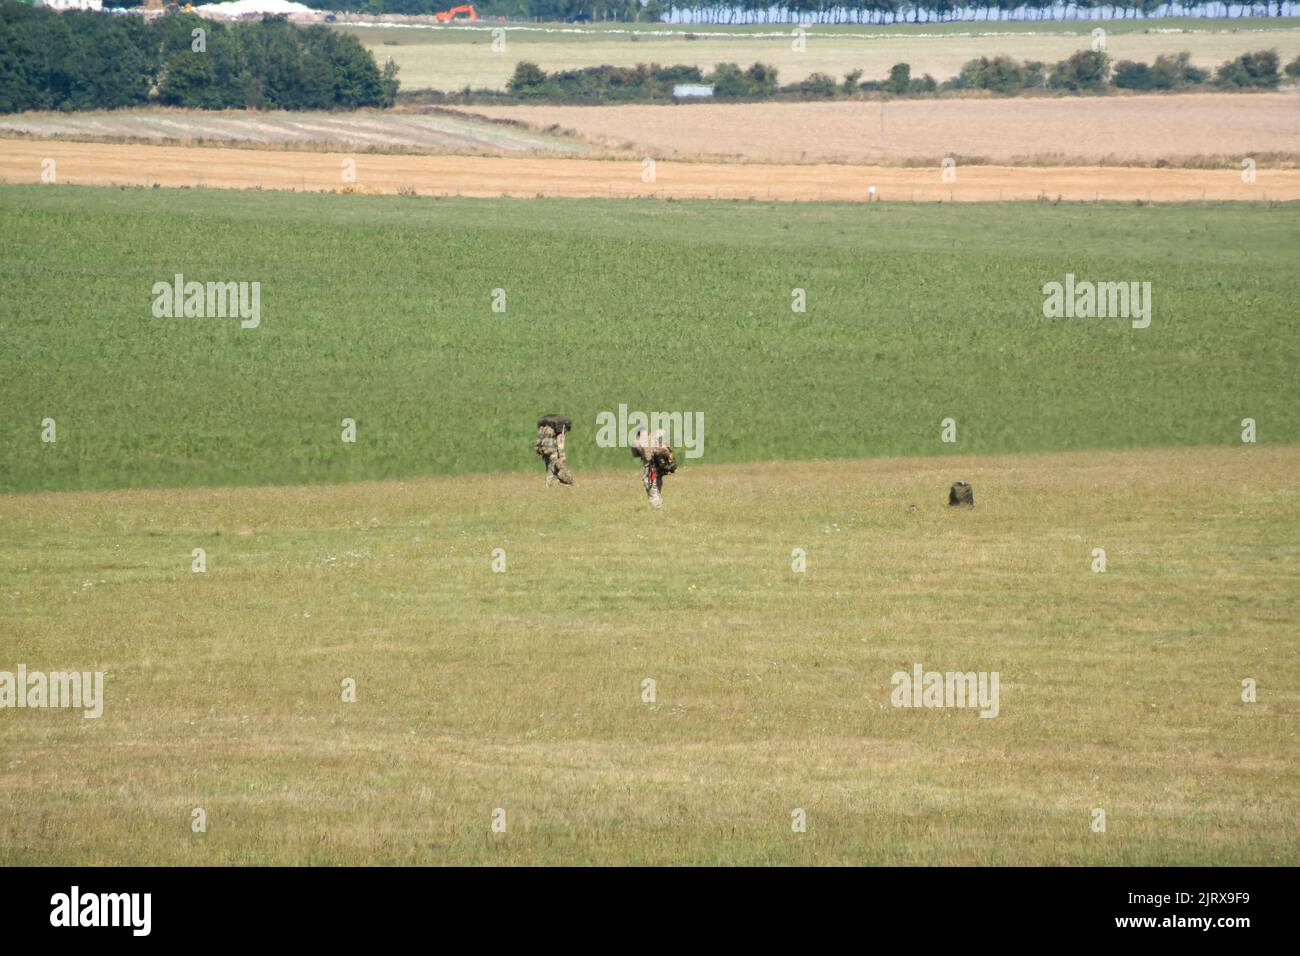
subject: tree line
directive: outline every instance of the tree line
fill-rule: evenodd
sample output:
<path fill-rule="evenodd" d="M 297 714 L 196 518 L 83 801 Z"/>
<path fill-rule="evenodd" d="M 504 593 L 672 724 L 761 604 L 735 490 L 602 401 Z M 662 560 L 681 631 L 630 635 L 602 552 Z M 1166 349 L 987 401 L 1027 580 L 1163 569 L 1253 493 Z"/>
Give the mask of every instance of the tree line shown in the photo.
<path fill-rule="evenodd" d="M 737 0 L 713 3 L 696 0 L 484 0 L 474 3 L 480 16 L 551 22 L 592 20 L 726 24 L 763 23 L 880 24 L 966 20 L 1132 18 L 1158 16 L 1228 16 L 1234 7 L 1238 15 L 1279 16 L 1295 11 L 1295 0 L 1261 0 L 1255 3 L 1228 3 L 1223 0 L 981 0 L 788 0 L 774 3 L 769 0 Z M 450 7 L 448 0 L 302 0 L 316 9 L 377 14 L 429 15 Z"/>
<path fill-rule="evenodd" d="M 1103 51 L 1083 50 L 1053 65 L 1001 56 L 968 60 L 958 75 L 940 84 L 931 76 L 913 77 L 909 63 L 895 64 L 885 79 L 863 80 L 863 70 L 854 70 L 840 79 L 818 72 L 796 83 L 780 86 L 776 67 L 757 62 L 744 69 L 734 63 L 721 63 L 708 73 L 697 66 L 642 64 L 632 67 L 603 66 L 547 73 L 534 63 L 520 61 L 507 85 L 507 95 L 518 100 L 573 102 L 643 102 L 671 100 L 676 84 L 710 85 L 717 100 L 751 100 L 778 97 L 798 99 L 836 98 L 872 92 L 902 95 L 974 90 L 1009 96 L 1035 90 L 1052 90 L 1068 93 L 1102 93 L 1114 88 L 1139 91 L 1184 90 L 1191 88 L 1248 89 L 1275 89 L 1281 81 L 1280 58 L 1275 50 L 1249 52 L 1222 64 L 1214 73 L 1191 65 L 1189 52 L 1159 56 L 1153 64 L 1124 60 L 1115 62 Z M 1284 68 L 1287 76 L 1300 79 L 1299 56 Z M 476 94 L 490 99 L 493 93 Z"/>
<path fill-rule="evenodd" d="M 6 1 L 0 3 L 0 112 L 123 108 L 157 103 L 189 108 L 343 109 L 391 105 L 398 88 L 396 67 L 389 63 L 382 72 L 358 39 L 323 26 L 297 27 L 280 18 L 228 23 L 205 20 L 194 15 L 176 14 L 149 19 L 86 11 L 57 12 Z"/>

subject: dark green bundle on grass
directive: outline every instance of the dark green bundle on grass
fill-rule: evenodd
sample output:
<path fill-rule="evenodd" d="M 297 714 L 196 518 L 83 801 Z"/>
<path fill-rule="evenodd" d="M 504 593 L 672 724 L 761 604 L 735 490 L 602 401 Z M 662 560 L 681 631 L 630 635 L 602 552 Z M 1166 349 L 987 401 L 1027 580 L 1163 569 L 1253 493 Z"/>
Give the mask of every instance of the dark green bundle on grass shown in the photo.
<path fill-rule="evenodd" d="M 969 483 L 962 481 L 957 481 L 952 484 L 949 490 L 948 506 L 955 506 L 964 505 L 968 507 L 973 507 L 974 503 L 973 494 L 973 490 Z"/>

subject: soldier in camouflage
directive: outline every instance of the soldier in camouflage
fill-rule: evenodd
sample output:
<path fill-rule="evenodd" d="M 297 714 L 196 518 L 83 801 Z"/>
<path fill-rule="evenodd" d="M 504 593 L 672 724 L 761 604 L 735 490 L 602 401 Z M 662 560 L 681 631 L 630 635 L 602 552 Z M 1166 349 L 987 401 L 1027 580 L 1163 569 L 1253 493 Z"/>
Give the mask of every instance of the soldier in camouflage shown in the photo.
<path fill-rule="evenodd" d="M 662 430 L 656 430 L 652 435 L 643 427 L 638 432 L 631 446 L 632 455 L 642 461 L 643 469 L 642 479 L 650 504 L 657 510 L 661 508 L 663 479 L 666 475 L 674 473 L 677 466 L 675 456 L 671 448 L 666 442 Z"/>
<path fill-rule="evenodd" d="M 565 436 L 571 427 L 570 421 L 562 416 L 548 415 L 538 420 L 538 434 L 534 447 L 537 454 L 542 457 L 546 467 L 545 485 L 550 488 L 553 479 L 557 479 L 561 484 L 571 485 L 575 483 L 572 474 L 568 468 L 564 450 Z"/>

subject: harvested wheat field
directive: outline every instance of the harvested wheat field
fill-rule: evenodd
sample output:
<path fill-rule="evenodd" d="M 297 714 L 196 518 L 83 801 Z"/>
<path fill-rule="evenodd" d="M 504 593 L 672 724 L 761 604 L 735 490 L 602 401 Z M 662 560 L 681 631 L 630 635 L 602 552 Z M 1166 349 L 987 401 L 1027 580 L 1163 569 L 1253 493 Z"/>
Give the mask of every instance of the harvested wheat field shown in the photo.
<path fill-rule="evenodd" d="M 358 110 L 344 113 L 234 110 L 214 111 L 152 107 L 148 108 L 75 112 L 28 112 L 0 117 L 0 136 L 106 142 L 142 141 L 183 145 L 247 144 L 366 150 L 414 150 L 463 153 L 584 152 L 588 148 L 544 133 L 534 133 L 515 124 L 487 121 L 446 111 Z"/>
<path fill-rule="evenodd" d="M 1300 159 L 1300 102 L 1294 93 L 1238 94 L 1199 94 L 1173 95 L 909 100 L 739 104 L 466 107 L 468 111 L 487 117 L 522 121 L 539 130 L 557 124 L 596 144 L 662 158 L 719 158 L 769 162 L 835 162 L 889 164 L 925 161 L 937 163 L 944 157 L 1011 165 L 1147 165 L 1163 161 L 1179 167 L 1218 157 L 1235 164 L 1241 159 L 1286 156 L 1294 163 Z"/>
<path fill-rule="evenodd" d="M 195 187 L 476 196 L 701 198 L 816 201 L 866 199 L 871 185 L 883 201 L 980 201 L 1037 199 L 1150 201 L 1171 202 L 1206 200 L 1300 200 L 1300 170 L 1260 170 L 1255 182 L 1247 184 L 1238 170 L 1166 169 L 1135 167 L 1031 167 L 969 166 L 954 170 L 955 181 L 945 182 L 939 167 L 881 167 L 842 165 L 658 162 L 651 182 L 644 181 L 648 167 L 636 160 L 536 159 L 473 156 L 347 155 L 343 153 L 11 141 L 0 158 L 0 182 L 39 183 L 45 169 L 55 182 L 88 185 Z M 343 178 L 355 170 L 355 183 Z"/>

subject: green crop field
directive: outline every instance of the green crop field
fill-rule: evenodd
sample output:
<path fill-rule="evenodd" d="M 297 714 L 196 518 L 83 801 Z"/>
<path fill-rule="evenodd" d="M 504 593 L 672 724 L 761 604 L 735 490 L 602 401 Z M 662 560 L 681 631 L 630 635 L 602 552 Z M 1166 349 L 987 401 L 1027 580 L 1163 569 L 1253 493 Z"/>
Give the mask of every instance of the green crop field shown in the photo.
<path fill-rule="evenodd" d="M 6 252 L 0 263 L 0 669 L 105 671 L 102 717 L 59 709 L 0 711 L 0 864 L 1297 864 L 1300 541 L 1296 205 L 806 204 L 436 199 L 0 185 Z M 595 446 L 596 415 L 619 407 L 704 414 L 704 453 L 667 480 L 663 511 L 650 511 L 628 451 Z M 1044 319 L 1042 285 L 1065 279 L 1151 282 L 1152 319 Z M 914 668 L 1000 675 L 998 713 L 893 706 L 892 675 Z M 192 282 L 260 282 L 260 320 L 152 317 L 153 287 L 179 273 Z M 577 488 L 546 488 L 531 446 L 537 414 L 568 413 Z M 945 490 L 958 477 L 974 485 L 975 509 L 949 509 Z M 1242 419 L 1256 420 L 1258 443 L 1242 443 Z M 341 441 L 342 419 L 356 420 L 356 443 Z"/>
<path fill-rule="evenodd" d="M 535 415 L 561 409 L 579 424 L 569 453 L 578 469 L 621 465 L 628 452 L 594 445 L 596 416 L 619 408 L 703 413 L 706 462 L 1216 444 L 1238 440 L 1242 418 L 1253 417 L 1273 442 L 1298 442 L 1294 251 L 1300 236 L 1300 208 L 1293 206 L 814 205 L 575 201 L 488 201 L 11 186 L 0 188 L 0 211 L 13 242 L 0 265 L 6 347 L 0 368 L 2 491 L 314 482 L 528 469 Z M 1081 280 L 1151 282 L 1152 321 L 1144 330 L 1123 319 L 1044 319 L 1042 287 L 1069 274 Z M 179 273 L 188 281 L 260 282 L 260 326 L 241 329 L 238 319 L 154 318 L 152 289 Z M 940 443 L 940 421 L 958 421 L 958 442 Z M 343 419 L 356 422 L 357 442 L 341 441 Z M 804 289 L 807 312 L 792 312 L 794 289 Z M 56 442 L 41 442 L 44 420 L 54 419 Z"/>

